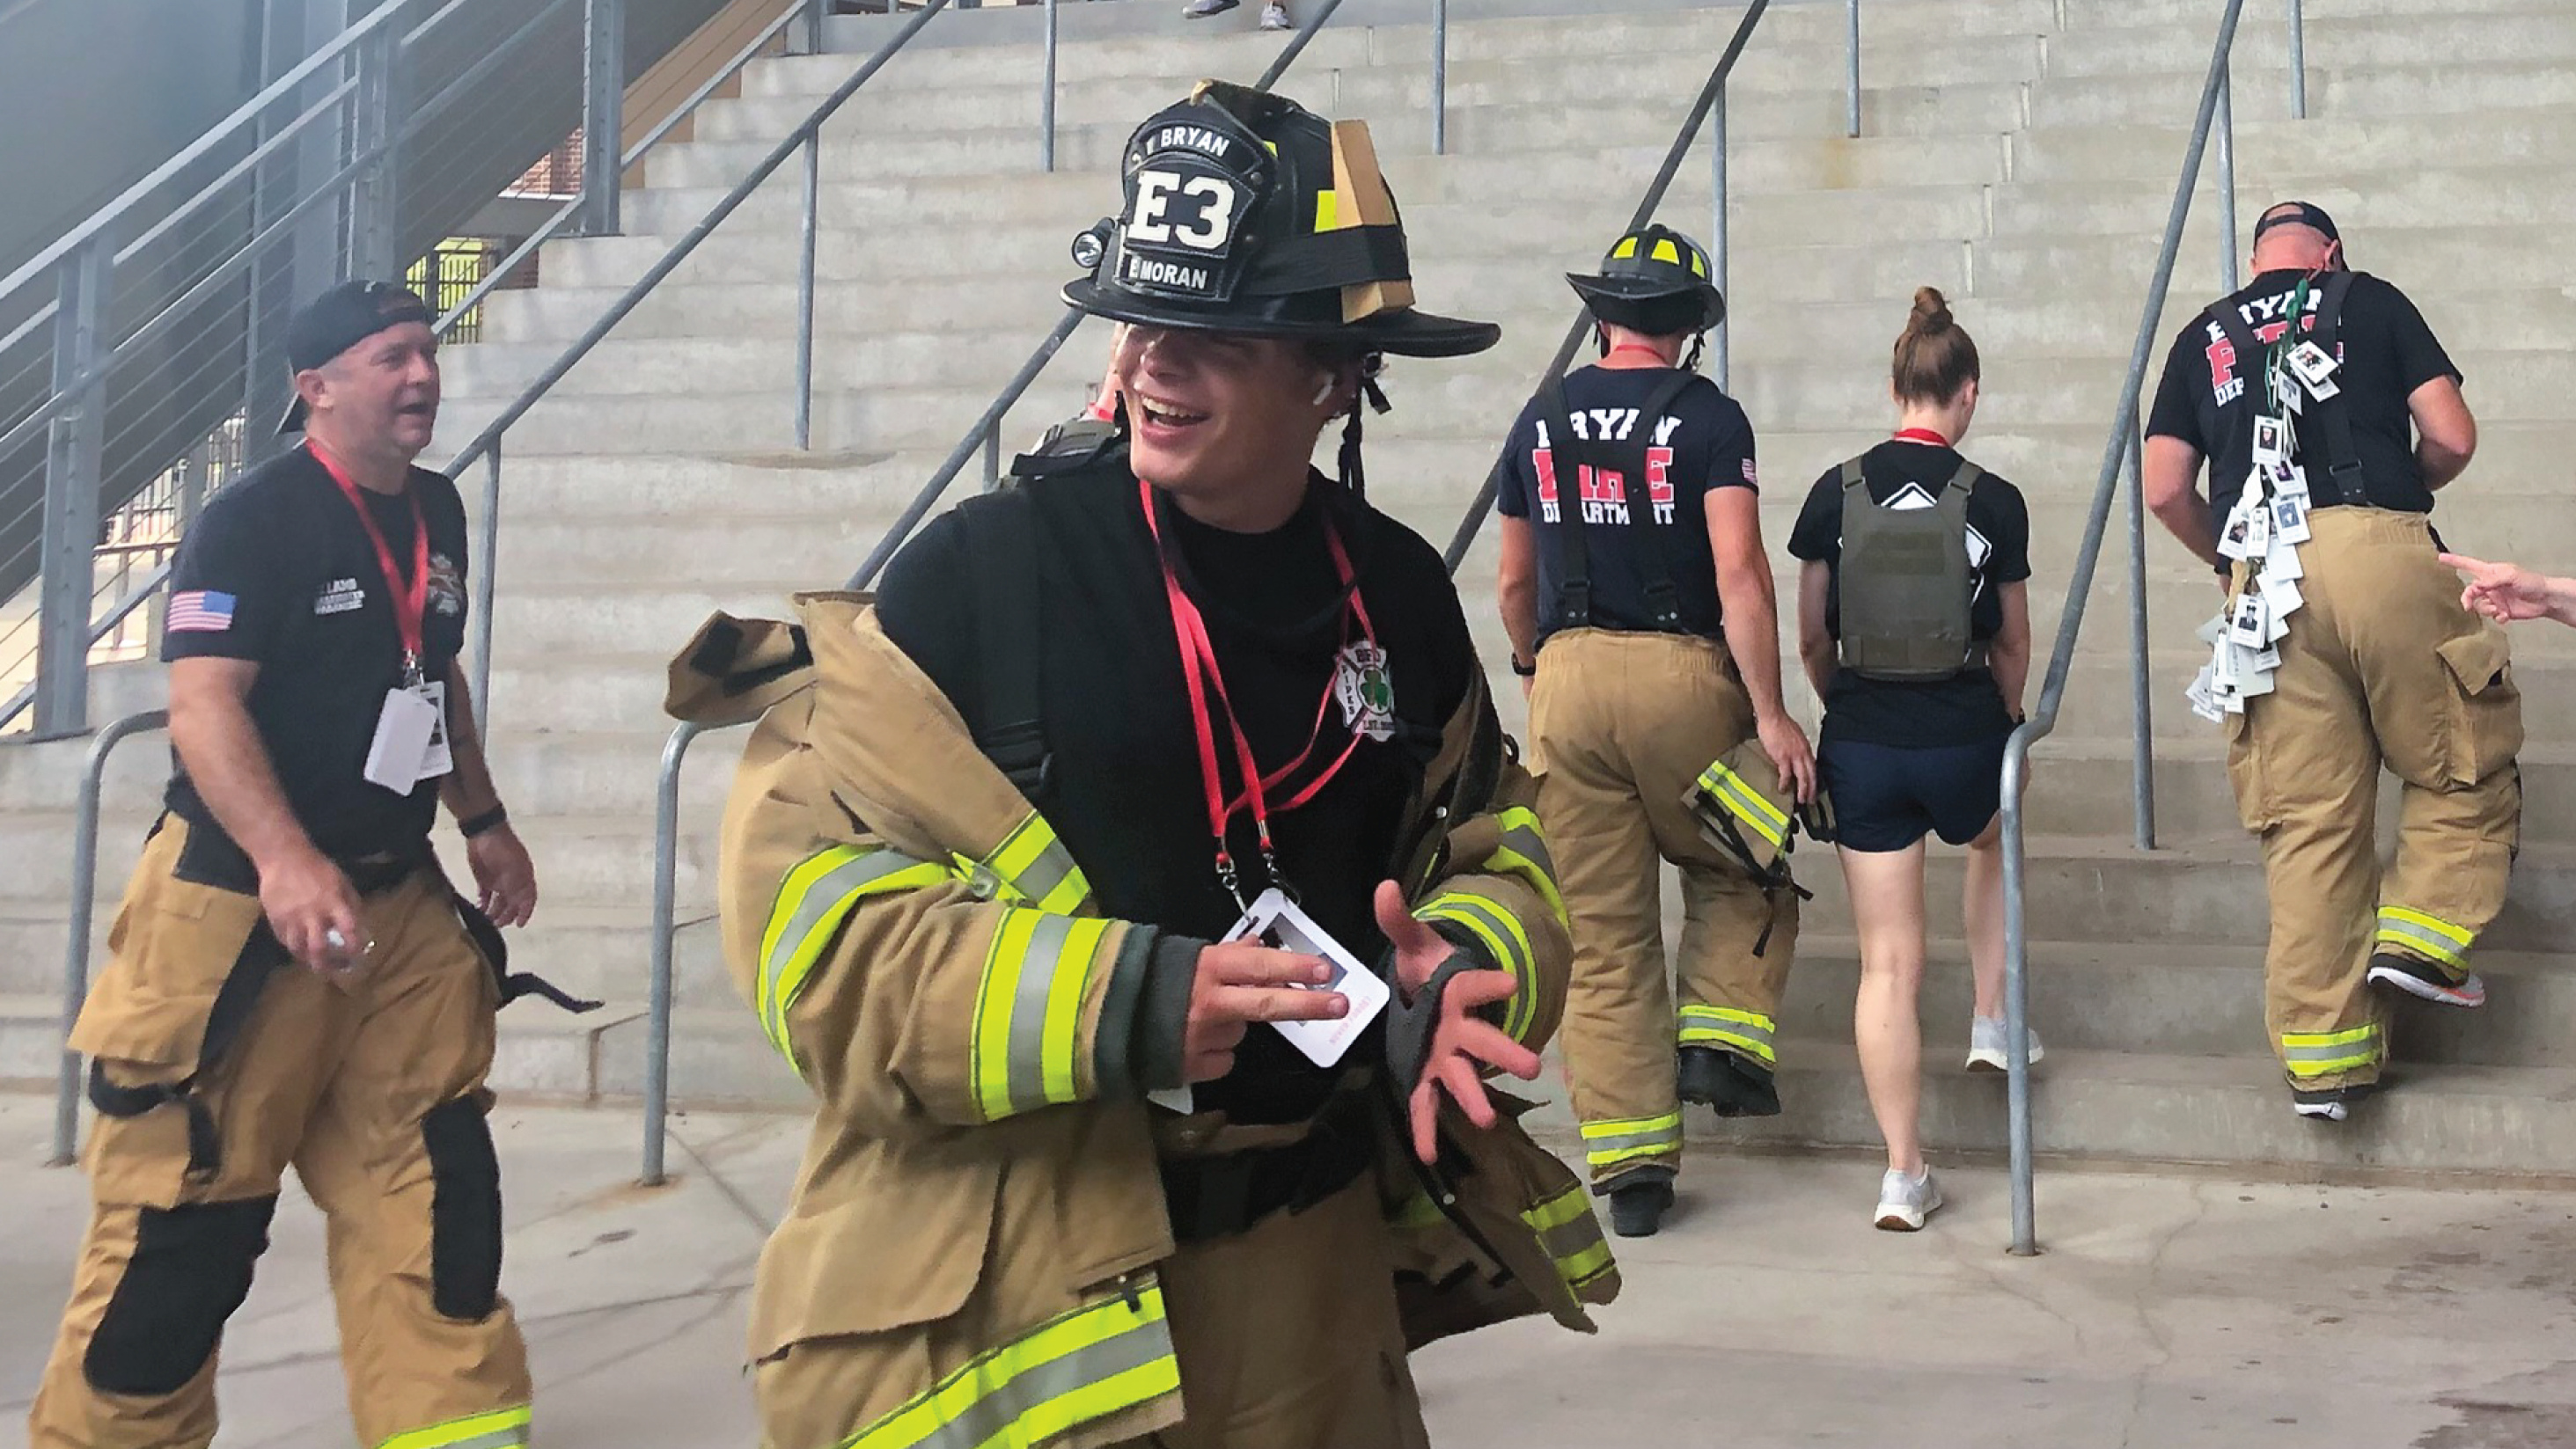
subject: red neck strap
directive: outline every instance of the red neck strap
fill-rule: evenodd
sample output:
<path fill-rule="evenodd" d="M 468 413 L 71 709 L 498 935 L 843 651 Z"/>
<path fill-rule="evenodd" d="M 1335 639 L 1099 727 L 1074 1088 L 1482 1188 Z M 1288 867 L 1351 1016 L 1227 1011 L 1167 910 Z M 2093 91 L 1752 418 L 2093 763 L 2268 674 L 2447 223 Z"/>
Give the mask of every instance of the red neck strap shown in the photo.
<path fill-rule="evenodd" d="M 413 516 L 412 565 L 407 578 L 397 568 L 391 547 L 365 501 L 361 489 L 338 463 L 308 439 L 307 450 L 328 474 L 355 511 L 377 555 L 404 654 L 405 681 L 416 682 L 421 676 L 429 567 L 429 546 L 425 518 L 416 489 L 404 489 Z"/>
<path fill-rule="evenodd" d="M 1929 428 L 1903 428 L 1893 433 L 1893 440 L 1918 443 L 1945 448 L 1951 446 L 1950 440 L 1937 431 Z"/>
<path fill-rule="evenodd" d="M 1658 350 L 1641 344 L 1614 345 L 1605 355 L 1604 361 L 1626 355 L 1651 358 L 1657 366 L 1670 367 L 1675 365 Z"/>
<path fill-rule="evenodd" d="M 1155 544 L 1179 648 L 1219 880 L 1242 905 L 1239 875 L 1226 839 L 1233 816 L 1249 808 L 1270 883 L 1281 884 L 1269 823 L 1272 807 L 1268 796 L 1308 766 L 1322 746 L 1324 726 L 1335 696 L 1333 679 L 1326 682 L 1308 742 L 1293 759 L 1268 774 L 1262 773 L 1230 700 L 1202 612 L 1180 584 L 1160 522 L 1152 484 L 1139 479 L 1140 499 Z M 1355 572 L 1338 532 L 1327 519 L 1324 532 L 1337 573 L 1349 593 L 1344 628 L 1355 618 L 1365 639 L 1374 642 L 1374 632 L 1355 582 Z M 1310 802 L 1355 754 L 1361 735 L 1355 720 L 1349 739 L 1313 779 L 1275 807 L 1281 814 Z M 1227 798 L 1214 723 L 1221 710 L 1232 744 L 1243 793 Z"/>

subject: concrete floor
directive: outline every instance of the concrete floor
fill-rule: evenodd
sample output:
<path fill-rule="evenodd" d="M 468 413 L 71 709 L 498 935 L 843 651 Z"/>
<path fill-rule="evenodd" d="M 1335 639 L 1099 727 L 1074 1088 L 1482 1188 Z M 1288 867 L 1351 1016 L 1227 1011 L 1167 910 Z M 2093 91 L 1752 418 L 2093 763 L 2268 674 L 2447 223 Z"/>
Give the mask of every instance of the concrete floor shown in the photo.
<path fill-rule="evenodd" d="M 1659 1239 L 1623 1245 L 1628 1290 L 1592 1339 L 1524 1323 L 1431 1348 L 1416 1361 L 1436 1439 L 1447 1446 L 1802 1445 L 2210 1449 L 2527 1449 L 2576 1443 L 2576 1195 L 2240 1184 L 2202 1178 L 2056 1171 L 2042 1181 L 2042 1258 L 2007 1257 L 2002 1180 L 1987 1170 L 1945 1173 L 1951 1206 L 1919 1237 L 1876 1233 L 1867 1224 L 1877 1169 L 1864 1161 L 1704 1158 L 1687 1174 L 1685 1204 Z M 741 1362 L 744 1285 L 793 1170 L 803 1123 L 782 1117 L 691 1116 L 675 1122 L 672 1187 L 633 1188 L 635 1119 L 628 1113 L 523 1108 L 495 1119 L 512 1202 L 507 1284 L 530 1329 L 546 1449 L 704 1449 L 755 1442 Z M 291 1196 L 224 1370 L 225 1445 L 305 1449 L 347 1445 L 316 1215 Z M 14 1230 L 0 1238 L 0 1446 L 24 1444 L 23 1409 L 40 1371 L 85 1206 L 78 1175 L 38 1168 L 48 1109 L 35 1097 L 0 1097 L 0 1193 Z"/>

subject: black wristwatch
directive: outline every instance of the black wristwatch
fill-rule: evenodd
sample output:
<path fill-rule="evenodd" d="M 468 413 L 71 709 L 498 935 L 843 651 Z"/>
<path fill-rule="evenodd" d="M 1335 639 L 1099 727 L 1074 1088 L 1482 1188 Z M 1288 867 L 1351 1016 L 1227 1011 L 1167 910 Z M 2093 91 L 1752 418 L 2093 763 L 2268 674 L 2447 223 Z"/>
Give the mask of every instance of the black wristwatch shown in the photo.
<path fill-rule="evenodd" d="M 457 825 L 461 836 L 470 840 L 507 824 L 508 817 L 505 806 L 496 804 L 493 808 L 481 814 L 460 820 Z"/>
<path fill-rule="evenodd" d="M 1516 656 L 1510 660 L 1510 666 L 1514 674 L 1520 677 L 1527 678 L 1534 677 L 1537 671 L 1535 661 L 1525 663 Z"/>

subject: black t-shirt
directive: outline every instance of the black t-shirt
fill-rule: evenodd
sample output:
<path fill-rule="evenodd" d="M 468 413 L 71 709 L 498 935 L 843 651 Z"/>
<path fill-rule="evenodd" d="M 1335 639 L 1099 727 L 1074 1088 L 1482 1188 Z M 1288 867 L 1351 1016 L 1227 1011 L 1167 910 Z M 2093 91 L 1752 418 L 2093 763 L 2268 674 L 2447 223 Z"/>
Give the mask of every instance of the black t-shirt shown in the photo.
<path fill-rule="evenodd" d="M 354 509 L 310 451 L 299 446 L 216 494 L 188 534 L 176 560 L 162 658 L 218 657 L 255 661 L 260 667 L 246 703 L 291 808 L 319 850 L 340 859 L 408 850 L 425 840 L 435 817 L 438 781 L 427 779 L 402 796 L 364 779 L 364 766 L 387 695 L 401 681 L 402 647 L 384 569 Z M 430 547 L 422 674 L 441 681 L 464 645 L 467 533 L 462 501 L 446 476 L 414 467 L 405 492 L 418 500 Z M 414 557 L 414 512 L 409 498 L 361 491 L 407 585 Z M 216 825 L 175 755 L 166 804 L 200 829 Z"/>
<path fill-rule="evenodd" d="M 2365 273 L 2355 273 L 2339 324 L 2341 367 L 2332 375 L 2351 425 L 2368 501 L 2374 506 L 2405 512 L 2430 513 L 2434 503 L 2416 462 L 2409 397 L 2427 381 L 2462 376 L 2411 300 L 2391 283 Z M 2182 329 L 2167 360 L 2148 420 L 2147 433 L 2188 442 L 2210 460 L 2210 502 L 2221 519 L 2229 512 L 2252 470 L 2252 422 L 2262 407 L 2266 357 L 2242 358 L 2225 331 L 2206 313 Z M 2212 309 L 2233 308 L 2264 345 L 2279 340 L 2287 329 L 2286 314 L 2305 272 L 2281 269 L 2263 274 Z M 2319 404 L 2311 399 L 2297 422 L 2296 460 L 2305 470 L 2320 506 L 2329 506 L 2323 483 L 2328 466 L 2317 425 Z M 2312 281 L 2301 331 L 2313 330 L 2326 278 Z"/>
<path fill-rule="evenodd" d="M 1820 739 L 1919 747 L 1972 744 L 2012 730 L 2013 723 L 1990 670 L 1977 667 L 1942 681 L 1867 680 L 1846 669 L 1837 671 L 1827 696 Z M 1970 615 L 1972 640 L 1992 641 L 2002 629 L 2000 586 L 2030 578 L 2028 512 L 2020 490 L 1999 476 L 1981 472 L 1970 493 L 1967 510 L 1968 550 L 1973 587 Z M 1864 454 L 1862 474 L 1874 503 L 1895 508 L 1930 508 L 1963 462 L 1957 450 L 1917 442 L 1890 440 Z M 1787 544 L 1790 554 L 1804 561 L 1826 563 L 1834 576 L 1825 614 L 1828 628 L 1838 639 L 1843 496 L 1840 465 L 1818 478 L 1803 506 Z"/>
<path fill-rule="evenodd" d="M 1023 504 L 1035 511 L 1037 615 L 1022 622 L 1040 677 L 1040 706 L 1053 768 L 1034 800 L 1084 870 L 1105 913 L 1201 938 L 1220 937 L 1241 914 L 1218 882 L 1199 760 L 1170 608 L 1135 481 L 1118 453 L 1097 466 L 1030 480 L 1012 496 L 973 501 L 934 521 L 892 561 L 876 604 L 883 629 L 976 728 L 985 724 L 978 660 L 978 610 L 987 603 L 968 537 L 983 509 Z M 1306 804 L 1282 814 L 1277 807 L 1314 778 L 1311 768 L 1269 792 L 1279 865 L 1305 910 L 1360 961 L 1374 963 L 1386 945 L 1374 922 L 1372 896 L 1400 847 L 1401 817 L 1477 667 L 1465 621 L 1439 553 L 1397 521 L 1347 502 L 1337 486 L 1317 477 L 1305 507 L 1284 527 L 1263 535 L 1232 534 L 1192 522 L 1166 499 L 1157 514 L 1209 630 L 1233 709 L 1265 774 L 1295 759 L 1324 719 L 1312 766 L 1331 762 L 1354 737 L 1348 714 L 1328 698 L 1344 644 L 1340 581 L 1324 534 L 1329 511 L 1349 551 L 1392 687 L 1393 730 L 1386 741 L 1361 736 L 1346 765 Z M 1254 1028 L 1227 1079 L 1196 1088 L 1198 1106 L 1252 1122 L 1292 1121 L 1313 1113 L 1333 1082 L 1273 1030 Z M 1267 888 L 1249 811 L 1235 815 L 1229 838 L 1247 900 Z M 1228 798 L 1243 786 L 1220 714 L 1212 721 Z"/>
<path fill-rule="evenodd" d="M 1647 584 L 1657 570 L 1673 587 L 1682 631 L 1711 638 L 1720 636 L 1720 604 L 1703 500 L 1716 488 L 1757 486 L 1754 433 L 1742 407 L 1707 379 L 1697 379 L 1676 397 L 1660 420 L 1641 419 L 1638 412 L 1673 376 L 1672 370 L 1586 367 L 1564 378 L 1577 433 L 1605 440 L 1587 455 L 1621 458 L 1582 492 L 1593 626 L 1641 632 L 1656 627 L 1647 602 Z M 1543 402 L 1533 401 L 1514 423 L 1496 505 L 1505 516 L 1532 519 L 1538 536 L 1539 639 L 1561 628 L 1563 561 L 1559 484 Z M 1642 480 L 1627 474 L 1642 467 Z"/>

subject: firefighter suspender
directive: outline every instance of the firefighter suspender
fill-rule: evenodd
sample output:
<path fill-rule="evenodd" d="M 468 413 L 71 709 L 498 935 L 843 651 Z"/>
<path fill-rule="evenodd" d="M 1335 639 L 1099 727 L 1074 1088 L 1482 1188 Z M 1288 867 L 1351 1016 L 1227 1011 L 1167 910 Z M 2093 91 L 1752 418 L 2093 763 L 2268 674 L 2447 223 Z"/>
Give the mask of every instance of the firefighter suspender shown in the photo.
<path fill-rule="evenodd" d="M 2313 437 L 2315 447 L 2306 456 L 2323 462 L 2323 470 L 2311 470 L 2309 485 L 2315 506 L 2369 505 L 2349 410 L 2349 393 L 2340 393 L 2332 398 L 2307 398 L 2303 437 Z M 2224 332 L 2248 373 L 2248 396 L 2254 403 L 2254 414 L 2269 415 L 2268 396 L 2255 396 L 2251 386 L 2257 381 L 2270 388 L 2273 347 L 2262 341 L 2236 308 L 2223 301 L 2204 314 Z M 2323 284 L 2313 329 L 2304 335 L 2333 357 L 2339 357 L 2341 314 L 2356 274 L 2347 271 L 2330 274 Z M 2283 339 L 2295 348 L 2301 336 L 2294 319 Z M 2288 375 L 2290 386 L 2298 386 L 2296 375 Z"/>
<path fill-rule="evenodd" d="M 1052 762 L 1043 727 L 1041 656 L 1033 633 L 1042 627 L 1032 505 L 1027 495 L 1009 489 L 974 511 L 965 533 L 967 552 L 977 591 L 978 722 L 974 730 L 976 745 L 1023 795 L 1035 798 L 1049 780 Z"/>
<path fill-rule="evenodd" d="M 1678 368 L 1648 399 L 1637 415 L 1647 443 L 1633 448 L 1633 458 L 1612 452 L 1612 444 L 1584 441 L 1575 430 L 1562 376 L 1550 377 L 1540 395 L 1559 503 L 1559 578 L 1557 624 L 1560 629 L 1592 626 L 1591 585 L 1581 482 L 1586 466 L 1604 474 L 1613 456 L 1624 466 L 1615 471 L 1628 482 L 1628 518 L 1653 630 L 1664 632 L 1682 632 L 1677 593 L 1650 525 L 1651 504 L 1646 495 L 1644 453 L 1669 406 L 1700 376 Z"/>

